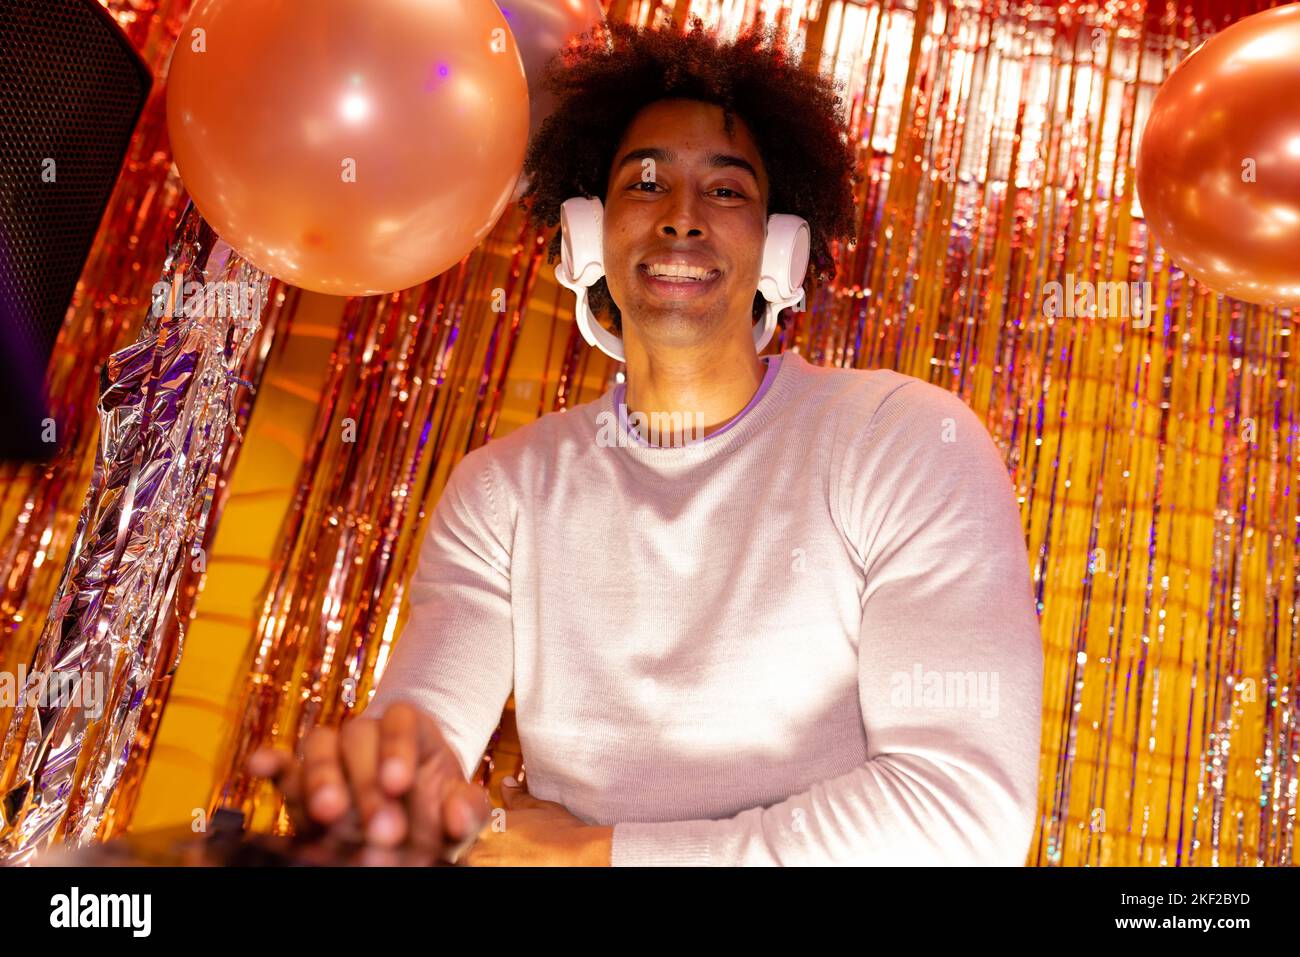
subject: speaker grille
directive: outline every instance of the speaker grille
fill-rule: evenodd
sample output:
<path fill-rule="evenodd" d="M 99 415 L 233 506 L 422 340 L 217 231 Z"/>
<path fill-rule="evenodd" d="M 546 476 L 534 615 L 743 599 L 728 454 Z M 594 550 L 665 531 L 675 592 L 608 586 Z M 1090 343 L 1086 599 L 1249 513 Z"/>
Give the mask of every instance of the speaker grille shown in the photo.
<path fill-rule="evenodd" d="M 152 83 L 151 75 L 109 14 L 94 0 L 0 0 L 0 203 L 0 397 L 8 414 L 0 428 L 0 453 L 10 457 L 48 459 L 56 449 L 41 441 L 42 389 L 48 361 Z"/>

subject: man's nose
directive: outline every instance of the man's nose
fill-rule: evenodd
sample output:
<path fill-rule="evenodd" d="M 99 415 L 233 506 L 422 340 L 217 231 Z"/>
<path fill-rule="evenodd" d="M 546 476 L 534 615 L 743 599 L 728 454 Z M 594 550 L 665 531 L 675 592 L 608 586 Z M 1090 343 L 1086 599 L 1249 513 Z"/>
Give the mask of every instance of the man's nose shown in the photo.
<path fill-rule="evenodd" d="M 658 225 L 658 230 L 662 236 L 683 236 L 706 237 L 707 229 L 698 198 L 692 195 L 689 190 L 681 190 L 669 199 Z"/>

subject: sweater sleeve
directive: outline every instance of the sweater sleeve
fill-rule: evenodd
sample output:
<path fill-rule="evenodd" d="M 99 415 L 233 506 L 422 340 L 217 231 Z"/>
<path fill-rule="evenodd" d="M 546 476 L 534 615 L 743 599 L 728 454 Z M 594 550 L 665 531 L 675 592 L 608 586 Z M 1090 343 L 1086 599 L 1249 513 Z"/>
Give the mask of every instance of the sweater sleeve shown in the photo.
<path fill-rule="evenodd" d="M 1018 506 L 1001 454 L 979 418 L 958 396 L 911 376 L 887 395 L 864 426 L 849 402 L 831 458 L 831 508 L 863 572 L 858 658 L 860 706 L 869 756 L 864 764 L 770 806 L 747 809 L 728 819 L 616 824 L 611 861 L 616 865 L 1024 865 L 1035 832 L 1042 693 L 1042 640 Z"/>
<path fill-rule="evenodd" d="M 498 491 L 492 480 L 492 462 L 483 448 L 469 452 L 454 468 L 429 520 L 410 585 L 410 614 L 365 713 L 378 718 L 394 701 L 410 701 L 433 717 L 459 759 L 467 779 L 475 772 L 513 685 L 513 636 L 509 581 L 510 543 Z"/>

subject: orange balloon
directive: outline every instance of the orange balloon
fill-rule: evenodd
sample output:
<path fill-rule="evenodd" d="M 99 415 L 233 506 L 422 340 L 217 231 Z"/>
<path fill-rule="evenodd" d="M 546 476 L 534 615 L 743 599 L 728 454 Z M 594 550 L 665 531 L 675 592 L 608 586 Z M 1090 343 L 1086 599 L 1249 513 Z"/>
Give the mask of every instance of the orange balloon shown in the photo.
<path fill-rule="evenodd" d="M 1242 19 L 1205 41 L 1176 68 L 1157 93 L 1140 143 L 1136 184 L 1148 227 L 1177 264 L 1212 290 L 1249 302 L 1274 306 L 1300 304 L 1300 4 L 1288 4 Z"/>
<path fill-rule="evenodd" d="M 193 9 L 171 58 L 167 95 L 168 127 L 177 168 L 196 207 L 220 236 L 257 268 L 304 289 L 339 295 L 370 295 L 407 288 L 426 281 L 456 264 L 488 234 L 508 204 L 522 167 L 529 126 L 527 81 L 515 39 L 494 0 L 201 0 Z"/>

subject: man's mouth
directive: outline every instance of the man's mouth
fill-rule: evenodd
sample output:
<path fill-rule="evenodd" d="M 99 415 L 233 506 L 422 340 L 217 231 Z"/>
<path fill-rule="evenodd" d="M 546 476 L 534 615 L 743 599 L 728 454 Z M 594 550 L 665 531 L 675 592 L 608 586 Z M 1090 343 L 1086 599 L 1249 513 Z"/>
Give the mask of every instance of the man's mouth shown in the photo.
<path fill-rule="evenodd" d="M 673 282 L 691 282 L 706 281 L 716 277 L 721 273 L 716 269 L 708 269 L 701 267 L 682 264 L 665 265 L 657 264 L 643 264 L 639 267 L 648 275 L 659 280 Z"/>
<path fill-rule="evenodd" d="M 721 274 L 717 269 L 707 270 L 699 267 L 651 265 L 641 264 L 638 268 L 638 273 L 648 288 L 659 297 L 679 300 L 701 295 L 715 286 Z"/>

